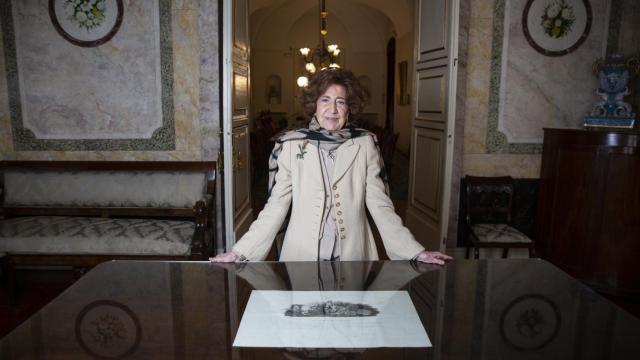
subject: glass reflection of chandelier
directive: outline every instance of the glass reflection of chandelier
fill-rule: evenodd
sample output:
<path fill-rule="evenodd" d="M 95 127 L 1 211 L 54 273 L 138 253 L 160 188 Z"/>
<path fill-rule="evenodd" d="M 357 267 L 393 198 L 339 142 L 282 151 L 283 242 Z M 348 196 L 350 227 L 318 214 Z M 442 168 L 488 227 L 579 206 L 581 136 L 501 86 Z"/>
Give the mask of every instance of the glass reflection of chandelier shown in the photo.
<path fill-rule="evenodd" d="M 325 0 L 319 0 L 320 18 L 319 16 L 320 32 L 320 36 L 319 45 L 313 50 L 307 47 L 300 48 L 299 50 L 305 61 L 305 68 L 306 74 L 299 77 L 298 76 L 297 83 L 299 87 L 305 87 L 308 83 L 308 76 L 314 73 L 318 70 L 323 70 L 327 68 L 338 68 L 340 67 L 337 62 L 337 58 L 340 52 L 338 45 L 334 44 L 327 45 L 326 38 L 327 33 L 326 24 L 328 13 L 326 10 Z"/>

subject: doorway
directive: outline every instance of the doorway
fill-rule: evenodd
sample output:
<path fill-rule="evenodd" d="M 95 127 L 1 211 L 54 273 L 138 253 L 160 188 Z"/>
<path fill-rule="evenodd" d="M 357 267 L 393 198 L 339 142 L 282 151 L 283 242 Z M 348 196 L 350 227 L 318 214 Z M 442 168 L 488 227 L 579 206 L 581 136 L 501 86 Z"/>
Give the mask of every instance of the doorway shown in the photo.
<path fill-rule="evenodd" d="M 388 130 L 400 132 L 406 146 L 402 149 L 408 152 L 411 135 L 409 126 L 398 126 L 400 109 L 405 122 L 410 123 L 409 106 L 415 112 L 413 101 L 396 106 L 396 71 L 398 59 L 410 63 L 414 61 L 414 17 L 416 10 L 411 2 L 367 2 L 363 0 L 344 1 L 329 0 L 326 7 L 330 15 L 327 26 L 329 42 L 336 42 L 342 48 L 340 65 L 353 71 L 358 77 L 366 78 L 370 99 L 360 119 Z M 306 68 L 298 49 L 304 47 L 314 48 L 318 42 L 318 1 L 285 0 L 278 1 L 248 2 L 248 26 L 246 37 L 251 47 L 247 59 L 250 63 L 249 80 L 246 87 L 250 92 L 248 125 L 250 129 L 254 129 L 261 114 L 270 114 L 272 126 L 281 122 L 287 126 L 295 126 L 299 118 L 299 108 L 296 104 L 296 97 L 300 91 L 295 80 Z M 240 160 L 269 157 L 270 147 L 265 145 L 259 155 L 256 149 L 250 149 L 248 157 L 240 156 Z M 230 164 L 244 163 L 232 158 L 233 151 L 225 162 Z M 253 209 L 255 216 L 261 209 L 261 205 L 256 204 Z M 411 71 L 408 80 L 409 85 L 416 73 Z M 446 0 L 440 0 L 430 5 L 444 4 Z M 253 188 L 248 192 L 253 198 L 256 194 Z M 400 170 L 395 167 L 392 176 Z M 228 79 L 235 80 L 230 72 Z M 259 191 L 267 192 L 265 187 Z"/>
<path fill-rule="evenodd" d="M 396 41 L 395 36 L 389 39 L 387 44 L 386 57 L 387 61 L 386 72 L 386 114 L 385 129 L 389 132 L 393 133 L 394 115 L 394 104 L 395 84 L 396 50 Z"/>

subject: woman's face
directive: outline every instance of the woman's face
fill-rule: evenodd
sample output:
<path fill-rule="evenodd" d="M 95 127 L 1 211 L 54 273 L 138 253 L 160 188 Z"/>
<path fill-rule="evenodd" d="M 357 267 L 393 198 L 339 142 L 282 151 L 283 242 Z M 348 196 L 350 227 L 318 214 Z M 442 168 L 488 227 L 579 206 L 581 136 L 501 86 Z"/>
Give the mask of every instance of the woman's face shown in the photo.
<path fill-rule="evenodd" d="M 347 92 L 344 86 L 336 84 L 331 84 L 326 90 L 316 101 L 316 117 L 321 127 L 331 131 L 339 130 L 344 127 L 348 117 L 348 113 Z"/>

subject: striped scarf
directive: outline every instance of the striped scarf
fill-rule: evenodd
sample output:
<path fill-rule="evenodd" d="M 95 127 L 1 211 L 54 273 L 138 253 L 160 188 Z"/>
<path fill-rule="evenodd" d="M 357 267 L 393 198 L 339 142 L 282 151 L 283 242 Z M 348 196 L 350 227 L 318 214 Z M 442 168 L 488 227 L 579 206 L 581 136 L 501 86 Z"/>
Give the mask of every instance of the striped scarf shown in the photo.
<path fill-rule="evenodd" d="M 305 140 L 336 144 L 341 144 L 350 139 L 365 136 L 371 136 L 373 139 L 379 154 L 379 159 L 381 171 L 379 175 L 383 181 L 388 194 L 387 176 L 385 171 L 383 162 L 376 136 L 372 133 L 364 129 L 356 128 L 348 123 L 342 129 L 334 131 L 327 130 L 321 127 L 315 116 L 310 121 L 308 128 L 303 128 L 289 131 L 280 136 L 276 141 L 269 160 L 269 176 L 268 191 L 269 197 L 275 184 L 275 179 L 278 169 L 278 165 L 277 161 L 282 149 L 284 142 L 294 140 Z M 304 156 L 304 145 L 301 145 L 301 155 Z"/>

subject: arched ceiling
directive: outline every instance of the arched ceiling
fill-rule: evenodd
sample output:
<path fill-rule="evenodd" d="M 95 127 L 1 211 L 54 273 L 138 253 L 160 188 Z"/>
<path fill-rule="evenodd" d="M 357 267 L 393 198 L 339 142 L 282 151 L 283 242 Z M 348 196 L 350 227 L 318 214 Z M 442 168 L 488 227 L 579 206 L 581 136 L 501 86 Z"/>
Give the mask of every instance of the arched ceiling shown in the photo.
<path fill-rule="evenodd" d="M 397 36 L 402 37 L 413 29 L 413 0 L 390 1 L 386 0 L 326 0 L 326 6 L 329 13 L 328 23 L 329 39 L 333 36 L 340 38 L 341 46 L 348 46 L 355 50 L 363 39 L 384 43 L 389 30 Z M 300 46 L 296 42 L 301 41 L 301 37 L 294 34 L 303 28 L 309 37 L 307 29 L 314 33 L 313 38 L 303 42 L 313 41 L 314 45 L 317 41 L 317 28 L 318 0 L 250 0 L 251 41 L 253 45 L 268 44 L 284 40 L 289 41 L 292 46 Z"/>

